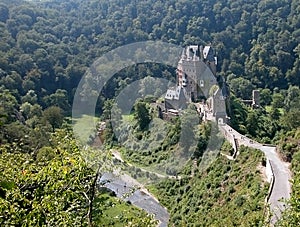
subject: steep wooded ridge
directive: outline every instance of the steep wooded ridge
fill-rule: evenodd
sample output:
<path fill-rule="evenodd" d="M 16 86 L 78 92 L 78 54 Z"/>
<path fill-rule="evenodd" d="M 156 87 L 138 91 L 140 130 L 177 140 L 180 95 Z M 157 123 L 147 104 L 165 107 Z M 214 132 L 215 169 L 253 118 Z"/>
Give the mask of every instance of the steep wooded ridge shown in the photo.
<path fill-rule="evenodd" d="M 104 0 L 40 1 L 0 0 L 0 155 L 0 226 L 17 225 L 21 223 L 27 226 L 34 225 L 92 225 L 92 222 L 104 225 L 120 224 L 130 222 L 139 226 L 143 223 L 155 225 L 151 219 L 142 212 L 135 210 L 131 212 L 128 204 L 122 204 L 106 193 L 94 200 L 93 188 L 94 176 L 93 166 L 88 166 L 80 156 L 81 147 L 76 145 L 68 123 L 64 118 L 70 115 L 75 90 L 86 69 L 100 56 L 117 47 L 139 41 L 158 40 L 184 46 L 192 44 L 204 45 L 210 43 L 218 53 L 218 74 L 225 77 L 231 90 L 229 114 L 231 119 L 230 125 L 241 133 L 262 143 L 275 143 L 283 158 L 292 163 L 293 179 L 293 192 L 289 208 L 277 224 L 284 226 L 296 226 L 300 224 L 299 212 L 300 174 L 299 170 L 300 110 L 300 6 L 297 0 L 171 0 L 167 1 L 145 0 L 120 0 L 110 1 Z M 171 205 L 179 204 L 179 208 L 171 211 L 175 215 L 171 218 L 173 223 L 184 223 L 185 219 L 196 224 L 189 211 L 207 213 L 211 206 L 214 210 L 210 214 L 216 214 L 204 223 L 219 223 L 212 218 L 223 218 L 221 214 L 224 210 L 213 204 L 229 204 L 227 211 L 231 212 L 244 204 L 247 198 L 237 193 L 234 183 L 243 179 L 237 178 L 229 183 L 229 192 L 216 191 L 204 178 L 201 184 L 189 190 L 193 185 L 200 183 L 195 180 L 189 182 L 185 178 L 175 184 L 171 179 L 169 183 L 174 189 L 161 192 L 163 203 Z M 127 85 L 145 76 L 162 77 L 170 80 L 175 77 L 175 69 L 167 66 L 151 64 L 141 64 L 123 70 L 112 78 L 103 90 L 97 104 L 97 112 L 102 119 L 106 119 L 116 94 Z M 261 226 L 261 213 L 251 213 L 254 209 L 261 210 L 261 204 L 257 201 L 244 211 L 238 210 L 237 216 L 249 215 L 250 225 Z M 228 176 L 220 173 L 239 167 L 219 158 L 217 164 L 225 168 L 215 172 L 213 167 L 205 173 L 209 176 L 222 179 L 227 183 Z M 191 203 L 191 196 L 197 197 L 196 188 L 202 189 L 206 188 L 210 194 L 201 196 L 214 196 L 215 200 L 208 201 L 207 207 L 199 207 L 197 203 Z M 261 108 L 253 109 L 245 105 L 242 100 L 250 100 L 253 88 L 260 90 Z M 170 138 L 162 145 L 167 149 L 173 146 L 179 129 L 174 124 Z M 109 207 L 118 207 L 124 211 L 118 223 L 108 219 L 115 216 L 116 210 L 112 211 Z M 108 145 L 115 144 L 109 127 L 104 136 Z M 257 164 L 260 156 L 248 157 L 247 150 L 241 160 L 250 160 Z M 205 148 L 206 138 L 200 135 L 199 149 Z M 263 197 L 257 182 L 253 194 Z M 173 198 L 175 193 L 183 193 L 189 191 L 181 198 Z M 99 209 L 88 209 L 92 203 L 96 203 Z M 217 182 L 214 182 L 220 191 L 225 188 Z M 154 162 L 149 155 L 143 162 Z M 230 194 L 236 195 L 235 200 L 230 200 Z M 232 222 L 224 220 L 224 226 Z M 223 192 L 227 196 L 222 201 Z M 135 158 L 125 152 L 131 159 Z M 155 157 L 157 163 L 160 157 Z M 190 209 L 185 208 L 191 204 Z"/>

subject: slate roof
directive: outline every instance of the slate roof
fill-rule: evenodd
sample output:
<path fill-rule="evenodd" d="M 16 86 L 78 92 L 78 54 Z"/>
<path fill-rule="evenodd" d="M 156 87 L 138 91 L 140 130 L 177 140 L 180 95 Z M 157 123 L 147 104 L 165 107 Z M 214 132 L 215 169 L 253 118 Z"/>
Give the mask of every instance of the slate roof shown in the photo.
<path fill-rule="evenodd" d="M 212 47 L 210 46 L 205 46 L 203 50 L 203 55 L 204 59 L 213 62 L 211 61 L 215 61 L 214 53 Z"/>
<path fill-rule="evenodd" d="M 179 100 L 181 89 L 179 86 L 177 87 L 172 89 L 168 89 L 166 95 L 165 94 L 165 99 L 172 100 Z"/>

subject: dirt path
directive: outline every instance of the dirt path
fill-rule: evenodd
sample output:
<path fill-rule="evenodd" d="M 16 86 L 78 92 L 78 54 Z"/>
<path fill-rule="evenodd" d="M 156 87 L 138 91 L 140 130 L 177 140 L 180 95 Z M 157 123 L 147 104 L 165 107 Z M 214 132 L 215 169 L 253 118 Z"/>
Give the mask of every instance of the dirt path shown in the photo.
<path fill-rule="evenodd" d="M 153 174 L 154 174 L 159 178 L 178 179 L 177 180 L 181 179 L 181 176 L 173 176 L 160 174 L 156 172 L 142 168 L 143 167 L 137 167 L 143 172 L 147 172 Z M 130 163 L 126 161 L 126 163 L 123 159 L 119 151 L 118 151 L 114 149 L 112 150 L 111 151 L 111 152 L 114 158 L 118 160 L 123 163 L 125 163 L 129 166 L 135 166 Z"/>

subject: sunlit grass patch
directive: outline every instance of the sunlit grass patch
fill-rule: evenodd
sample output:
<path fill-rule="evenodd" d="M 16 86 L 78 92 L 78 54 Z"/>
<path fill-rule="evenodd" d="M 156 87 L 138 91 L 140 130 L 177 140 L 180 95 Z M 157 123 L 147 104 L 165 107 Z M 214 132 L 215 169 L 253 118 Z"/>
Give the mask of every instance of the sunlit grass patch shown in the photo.
<path fill-rule="evenodd" d="M 89 139 L 89 137 L 95 133 L 96 129 L 96 125 L 99 120 L 99 118 L 94 116 L 87 115 L 83 115 L 79 118 L 74 118 L 72 119 L 73 123 L 73 130 L 77 138 L 83 143 L 87 143 Z"/>

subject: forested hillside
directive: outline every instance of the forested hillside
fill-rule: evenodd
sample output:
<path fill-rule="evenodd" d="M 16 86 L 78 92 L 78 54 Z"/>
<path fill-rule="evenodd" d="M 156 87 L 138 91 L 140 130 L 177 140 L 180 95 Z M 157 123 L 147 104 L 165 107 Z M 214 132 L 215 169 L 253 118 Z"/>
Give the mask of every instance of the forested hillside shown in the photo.
<path fill-rule="evenodd" d="M 241 132 L 264 143 L 273 143 L 277 145 L 284 159 L 291 162 L 295 180 L 291 211 L 281 223 L 287 227 L 289 222 L 299 224 L 299 184 L 300 174 L 299 170 L 300 110 L 300 6 L 298 0 L 172 0 L 165 1 L 149 0 L 106 0 L 38 1 L 0 0 L 0 152 L 1 156 L 0 171 L 0 225 L 15 225 L 22 220 L 27 220 L 24 226 L 60 223 L 64 218 L 66 225 L 78 214 L 88 223 L 87 218 L 89 199 L 78 197 L 77 193 L 91 193 L 90 188 L 93 183 L 92 168 L 85 165 L 79 154 L 80 146 L 76 146 L 66 117 L 70 116 L 74 93 L 79 82 L 86 70 L 96 59 L 114 48 L 139 41 L 159 40 L 184 47 L 189 44 L 212 44 L 218 55 L 218 74 L 226 78 L 231 90 L 231 95 L 229 112 L 232 126 Z M 105 120 L 105 104 L 110 103 L 106 99 L 112 100 L 118 91 L 135 80 L 147 76 L 175 78 L 175 69 L 165 66 L 141 64 L 125 70 L 114 76 L 99 98 L 96 112 Z M 245 105 L 241 100 L 251 99 L 252 89 L 260 89 L 262 107 L 254 110 Z M 139 213 L 141 220 L 134 220 L 133 223 L 152 222 L 144 213 Z M 82 174 L 70 186 L 67 182 L 69 178 L 82 170 Z M 60 181 L 60 185 L 50 185 L 54 179 Z M 65 203 L 66 207 L 55 207 L 58 202 Z M 54 167 L 61 175 L 57 176 L 52 172 Z M 131 215 L 124 217 L 127 221 L 133 219 Z M 55 213 L 67 212 L 56 218 Z M 67 191 L 63 197 L 59 188 Z M 76 223 L 83 222 L 77 216 Z M 54 210 L 51 217 L 46 216 Z M 79 213 L 73 213 L 77 207 Z"/>
<path fill-rule="evenodd" d="M 204 172 L 197 173 L 193 179 L 183 178 L 178 181 L 170 180 L 156 184 L 154 190 L 160 194 L 162 201 L 171 213 L 171 218 L 170 223 L 176 226 L 236 226 L 264 226 L 264 223 L 268 220 L 264 212 L 264 199 L 267 193 L 268 187 L 267 183 L 261 181 L 261 171 L 256 167 L 261 166 L 262 154 L 260 151 L 242 147 L 238 161 L 234 163 L 222 156 L 219 156 L 214 164 Z"/>
<path fill-rule="evenodd" d="M 286 0 L 266 1 L 168 1 L 78 1 L 43 1 L 39 3 L 22 3 L 22 1 L 9 1 L 1 0 L 1 11 L 1 84 L 11 90 L 17 90 L 19 98 L 37 95 L 37 102 L 44 107 L 57 103 L 66 109 L 69 107 L 58 101 L 65 100 L 65 95 L 71 104 L 73 91 L 85 70 L 94 60 L 102 54 L 118 46 L 138 41 L 153 40 L 159 40 L 178 44 L 183 46 L 194 43 L 203 44 L 211 42 L 216 48 L 219 59 L 219 73 L 229 77 L 229 82 L 234 85 L 235 93 L 243 98 L 249 98 L 251 86 L 272 89 L 287 89 L 289 85 L 299 85 L 300 81 L 297 76 L 299 72 L 299 12 L 297 1 Z M 242 88 L 246 85 L 250 82 L 246 90 Z"/>

